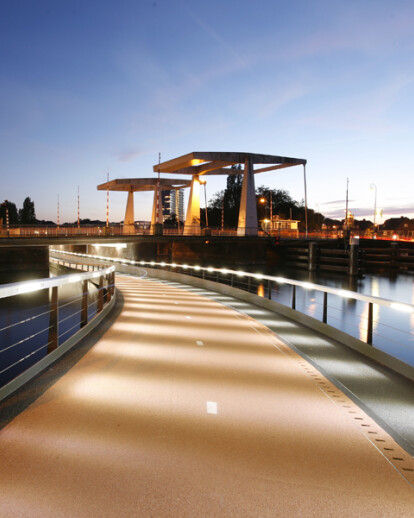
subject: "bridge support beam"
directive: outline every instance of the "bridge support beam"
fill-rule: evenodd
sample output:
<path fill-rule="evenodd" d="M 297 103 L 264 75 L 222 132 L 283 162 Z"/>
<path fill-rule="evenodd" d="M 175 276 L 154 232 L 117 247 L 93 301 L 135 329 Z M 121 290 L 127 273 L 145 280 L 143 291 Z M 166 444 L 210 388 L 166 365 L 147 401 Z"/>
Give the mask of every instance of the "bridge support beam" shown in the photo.
<path fill-rule="evenodd" d="M 124 221 L 124 231 L 128 231 L 126 232 L 131 234 L 134 228 L 134 193 L 131 189 L 128 193 L 127 203 Z"/>
<path fill-rule="evenodd" d="M 191 185 L 190 195 L 188 205 L 185 223 L 184 228 L 184 235 L 200 235 L 200 183 L 198 175 L 193 175 Z"/>
<path fill-rule="evenodd" d="M 251 157 L 247 157 L 245 161 L 244 173 L 243 180 L 239 214 L 237 233 L 238 236 L 258 236 L 258 226 L 257 213 L 253 164 Z"/>

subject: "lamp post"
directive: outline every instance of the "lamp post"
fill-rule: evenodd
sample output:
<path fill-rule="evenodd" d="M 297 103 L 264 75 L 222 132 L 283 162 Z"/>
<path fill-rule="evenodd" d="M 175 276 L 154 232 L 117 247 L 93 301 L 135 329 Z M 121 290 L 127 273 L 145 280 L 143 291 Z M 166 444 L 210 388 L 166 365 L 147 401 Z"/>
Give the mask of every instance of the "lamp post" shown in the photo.
<path fill-rule="evenodd" d="M 273 214 L 272 199 L 272 191 L 269 191 L 269 211 L 270 227 L 270 231 L 272 228 L 272 218 Z M 259 202 L 263 204 L 267 201 L 265 197 L 261 197 L 259 200 Z"/>
<path fill-rule="evenodd" d="M 375 233 L 376 221 L 376 213 L 377 195 L 377 187 L 375 184 L 371 184 L 370 187 L 371 191 L 373 188 L 375 192 L 374 197 L 374 212 L 373 221 L 374 231 Z"/>
<path fill-rule="evenodd" d="M 205 212 L 206 226 L 208 226 L 208 217 L 207 206 L 206 189 L 206 180 L 200 180 L 200 184 L 203 185 L 204 185 L 205 204 Z"/>

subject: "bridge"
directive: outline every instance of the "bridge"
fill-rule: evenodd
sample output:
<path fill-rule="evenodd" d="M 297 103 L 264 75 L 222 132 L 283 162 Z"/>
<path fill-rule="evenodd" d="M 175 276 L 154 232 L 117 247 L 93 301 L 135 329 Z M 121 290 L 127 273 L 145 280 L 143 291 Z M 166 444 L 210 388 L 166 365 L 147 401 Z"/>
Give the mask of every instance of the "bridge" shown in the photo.
<path fill-rule="evenodd" d="M 385 366 L 343 345 L 341 333 L 327 334 L 322 322 L 311 327 L 293 308 L 275 308 L 271 301 L 235 287 L 246 272 L 162 264 L 118 260 L 110 262 L 116 264 L 117 297 L 101 296 L 113 308 L 95 328 L 56 362 L 1 402 L 0 452 L 2 460 L 0 506 L 1 516 L 311 516 L 411 516 L 414 502 L 414 447 L 413 382 Z M 108 260 L 54 252 L 55 260 L 88 272 L 75 274 L 100 280 L 98 293 L 103 293 L 105 282 L 101 268 L 108 268 Z M 218 276 L 233 280 L 225 284 L 217 284 Z M 108 276 L 106 289 L 109 294 L 114 281 Z M 310 288 L 292 281 L 291 288 Z M 271 285 L 253 273 L 250 278 Z"/>

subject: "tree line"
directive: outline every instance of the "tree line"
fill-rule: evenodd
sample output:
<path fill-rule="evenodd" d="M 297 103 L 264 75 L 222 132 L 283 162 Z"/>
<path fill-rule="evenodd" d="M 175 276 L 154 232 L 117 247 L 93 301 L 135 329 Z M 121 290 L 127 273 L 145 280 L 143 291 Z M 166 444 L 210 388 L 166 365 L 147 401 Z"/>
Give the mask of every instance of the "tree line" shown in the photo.
<path fill-rule="evenodd" d="M 17 209 L 16 204 L 7 200 L 4 201 L 0 206 L 0 219 L 2 219 L 4 224 L 6 221 L 8 211 L 9 225 L 18 224 L 34 224 L 38 222 L 36 218 L 34 201 L 32 201 L 30 197 L 26 197 L 24 201 L 21 209 Z"/>

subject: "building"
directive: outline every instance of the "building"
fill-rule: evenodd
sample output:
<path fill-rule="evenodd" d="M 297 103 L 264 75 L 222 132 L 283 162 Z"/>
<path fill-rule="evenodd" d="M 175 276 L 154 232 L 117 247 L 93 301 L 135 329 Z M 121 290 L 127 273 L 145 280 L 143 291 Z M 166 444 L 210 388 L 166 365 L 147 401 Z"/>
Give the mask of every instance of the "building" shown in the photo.
<path fill-rule="evenodd" d="M 162 201 L 162 205 L 163 221 L 170 218 L 174 213 L 179 221 L 184 221 L 184 189 L 173 189 L 166 191 L 162 191 L 161 196 Z"/>

